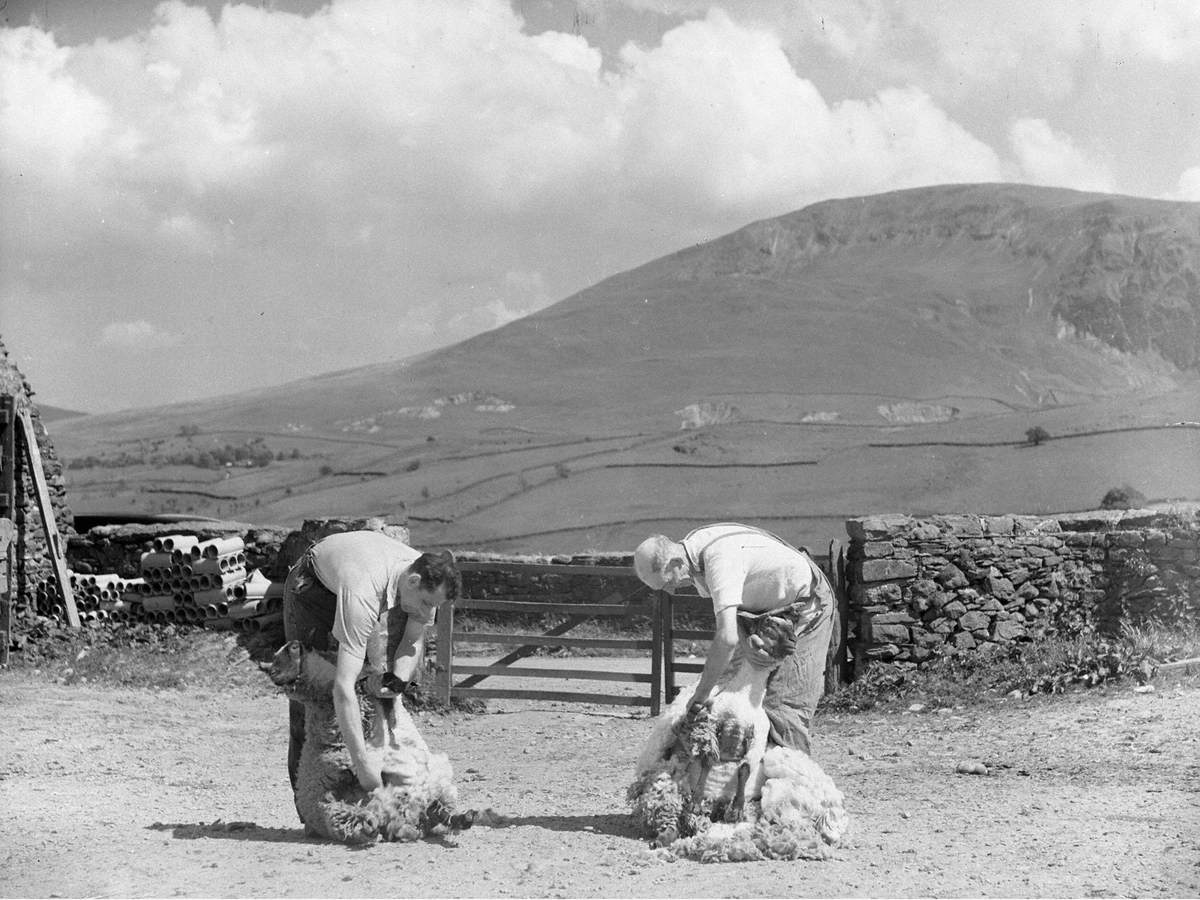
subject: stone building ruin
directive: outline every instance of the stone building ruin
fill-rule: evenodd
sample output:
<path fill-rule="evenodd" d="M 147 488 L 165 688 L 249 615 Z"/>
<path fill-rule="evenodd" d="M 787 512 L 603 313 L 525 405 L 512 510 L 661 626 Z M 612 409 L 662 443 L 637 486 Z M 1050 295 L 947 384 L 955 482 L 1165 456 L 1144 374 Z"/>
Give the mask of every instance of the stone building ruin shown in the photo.
<path fill-rule="evenodd" d="M 34 477 L 28 462 L 16 416 L 21 410 L 27 411 L 32 422 L 56 526 L 63 545 L 74 535 L 73 515 L 67 503 L 62 465 L 49 438 L 34 399 L 34 391 L 0 339 L 0 395 L 9 411 L 5 422 L 0 423 L 4 433 L 3 474 L 4 489 L 0 494 L 0 546 L 5 560 L 0 569 L 0 661 L 6 658 L 13 623 L 36 614 L 38 598 L 50 603 L 55 595 L 55 571 L 38 502 Z"/>

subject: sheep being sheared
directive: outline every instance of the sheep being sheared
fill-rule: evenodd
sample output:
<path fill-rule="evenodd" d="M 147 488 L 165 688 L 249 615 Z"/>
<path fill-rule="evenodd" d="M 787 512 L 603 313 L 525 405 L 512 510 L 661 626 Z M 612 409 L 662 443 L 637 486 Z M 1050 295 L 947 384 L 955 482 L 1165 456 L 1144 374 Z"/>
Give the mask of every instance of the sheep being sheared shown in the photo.
<path fill-rule="evenodd" d="M 794 647 L 793 625 L 783 618 L 766 617 L 757 631 L 773 662 L 759 666 L 745 653 L 740 654 L 709 702 L 700 708 L 687 709 L 691 694 L 686 688 L 658 720 L 638 760 L 635 781 L 627 791 L 637 825 L 669 856 L 715 861 L 764 859 L 827 858 L 849 825 L 841 794 L 827 774 L 804 752 L 780 746 L 766 747 L 770 724 L 762 704 L 768 677 Z"/>
<path fill-rule="evenodd" d="M 327 655 L 291 640 L 277 651 L 267 671 L 273 682 L 284 688 L 289 697 L 306 704 L 305 739 L 299 763 L 295 793 L 296 808 L 307 829 L 324 838 L 353 844 L 383 841 L 410 841 L 432 834 L 471 828 L 477 814 L 475 810 L 453 815 L 457 794 L 448 757 L 430 751 L 400 699 L 366 698 L 370 725 L 366 728 L 367 752 L 380 758 L 383 786 L 368 793 L 359 785 L 338 727 L 331 694 L 337 665 Z"/>

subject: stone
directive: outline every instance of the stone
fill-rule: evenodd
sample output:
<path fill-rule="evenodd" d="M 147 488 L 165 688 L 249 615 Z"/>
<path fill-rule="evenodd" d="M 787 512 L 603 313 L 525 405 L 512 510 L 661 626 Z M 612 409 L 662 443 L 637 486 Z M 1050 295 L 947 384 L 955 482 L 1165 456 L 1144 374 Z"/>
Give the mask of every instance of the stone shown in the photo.
<path fill-rule="evenodd" d="M 866 658 L 887 661 L 897 658 L 900 652 L 900 648 L 894 644 L 885 644 L 868 648 L 862 653 Z"/>
<path fill-rule="evenodd" d="M 942 612 L 946 617 L 956 619 L 962 615 L 968 610 L 966 606 L 961 600 L 954 600 L 943 607 Z"/>
<path fill-rule="evenodd" d="M 1145 544 L 1145 538 L 1142 533 L 1134 531 L 1113 532 L 1108 537 L 1108 541 L 1111 546 L 1130 548 L 1142 548 Z"/>
<path fill-rule="evenodd" d="M 1026 636 L 1026 630 L 1020 623 L 1011 620 L 1007 621 L 996 621 L 992 626 L 990 635 L 993 640 L 1004 642 L 1010 641 Z"/>
<path fill-rule="evenodd" d="M 915 623 L 916 619 L 906 612 L 900 611 L 891 611 L 872 615 L 870 618 L 871 623 L 884 624 L 904 624 L 906 625 Z"/>
<path fill-rule="evenodd" d="M 946 605 L 954 600 L 955 595 L 948 592 L 936 592 L 929 597 L 930 606 L 935 609 L 942 610 Z"/>
<path fill-rule="evenodd" d="M 964 587 L 969 583 L 962 570 L 953 564 L 947 564 L 936 576 L 938 582 L 950 589 Z"/>
<path fill-rule="evenodd" d="M 960 650 L 970 650 L 976 648 L 977 642 L 970 632 L 957 632 L 952 636 L 951 641 L 954 647 Z"/>
<path fill-rule="evenodd" d="M 1002 598 L 1008 598 L 1014 595 L 1014 587 L 1011 581 L 1006 577 L 989 574 L 986 579 L 987 588 L 987 592 L 994 596 Z"/>
<path fill-rule="evenodd" d="M 880 624 L 872 621 L 870 633 L 872 641 L 879 643 L 893 643 L 897 644 L 908 643 L 911 639 L 908 627 L 901 624 Z"/>
<path fill-rule="evenodd" d="M 862 600 L 865 605 L 889 605 L 901 601 L 903 594 L 900 585 L 895 583 L 867 586 L 862 593 Z"/>
<path fill-rule="evenodd" d="M 888 540 L 895 532 L 907 532 L 912 526 L 913 521 L 911 517 L 900 514 L 888 514 L 851 519 L 846 522 L 846 529 L 850 539 L 863 543 L 871 541 Z"/>
<path fill-rule="evenodd" d="M 919 579 L 910 584 L 910 590 L 914 596 L 923 597 L 929 597 L 937 592 L 937 585 L 934 581 L 927 579 Z"/>
<path fill-rule="evenodd" d="M 892 556 L 895 550 L 894 545 L 890 542 L 867 542 L 862 545 L 862 557 L 868 559 L 883 558 Z"/>
<path fill-rule="evenodd" d="M 1004 516 L 996 517 L 985 517 L 984 522 L 988 533 L 996 535 L 1011 535 L 1014 530 L 1014 521 L 1012 517 Z"/>
<path fill-rule="evenodd" d="M 920 541 L 931 541 L 939 539 L 941 535 L 941 531 L 935 525 L 928 523 L 923 523 L 912 530 L 911 536 L 913 540 Z"/>
<path fill-rule="evenodd" d="M 981 536 L 983 532 L 982 525 L 978 518 L 965 516 L 939 516 L 934 519 L 953 534 L 963 536 Z"/>
<path fill-rule="evenodd" d="M 914 578 L 917 574 L 917 568 L 915 564 L 907 561 L 888 559 L 879 559 L 875 560 L 863 560 L 859 574 L 863 582 L 883 581 Z"/>
<path fill-rule="evenodd" d="M 979 611 L 970 611 L 963 614 L 959 619 L 959 626 L 963 629 L 969 631 L 978 631 L 987 629 L 990 622 L 990 618 L 986 613 Z"/>

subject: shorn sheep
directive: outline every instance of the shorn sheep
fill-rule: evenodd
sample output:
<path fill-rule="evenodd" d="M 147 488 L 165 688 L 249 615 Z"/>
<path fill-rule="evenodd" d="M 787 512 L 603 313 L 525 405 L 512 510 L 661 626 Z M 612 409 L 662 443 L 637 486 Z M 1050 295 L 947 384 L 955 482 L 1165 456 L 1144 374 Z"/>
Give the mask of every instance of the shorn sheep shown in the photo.
<path fill-rule="evenodd" d="M 383 786 L 368 793 L 359 785 L 338 728 L 332 701 L 332 689 L 336 668 L 329 656 L 292 640 L 278 650 L 266 671 L 273 682 L 306 706 L 306 733 L 299 763 L 295 796 L 296 807 L 310 834 L 355 845 L 382 841 L 412 841 L 428 835 L 459 831 L 471 827 L 478 812 L 453 813 L 458 798 L 448 757 L 430 751 L 400 699 L 364 698 L 370 724 L 367 734 L 368 752 L 380 757 Z"/>
<path fill-rule="evenodd" d="M 849 827 L 842 794 L 816 762 L 803 751 L 767 744 L 769 722 L 762 704 L 768 676 L 792 650 L 792 626 L 786 620 L 767 618 L 758 632 L 774 663 L 759 666 L 740 654 L 707 705 L 688 710 L 691 691 L 686 687 L 657 721 L 637 762 L 635 780 L 627 791 L 636 823 L 664 856 L 709 861 L 736 861 L 766 859 L 825 859 Z"/>

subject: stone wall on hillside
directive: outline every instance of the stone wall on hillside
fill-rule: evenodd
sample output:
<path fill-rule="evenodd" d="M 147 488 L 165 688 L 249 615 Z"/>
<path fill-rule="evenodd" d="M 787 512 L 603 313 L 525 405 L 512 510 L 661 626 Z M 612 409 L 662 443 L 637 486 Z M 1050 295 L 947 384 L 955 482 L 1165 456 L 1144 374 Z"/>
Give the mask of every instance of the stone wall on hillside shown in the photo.
<path fill-rule="evenodd" d="M 17 623 L 32 613 L 33 598 L 46 592 L 46 587 L 54 584 L 54 568 L 37 499 L 36 485 L 19 437 L 16 443 L 20 478 L 15 481 L 15 510 L 0 512 L 12 520 L 14 549 L 13 571 L 10 575 L 10 591 L 14 601 L 12 614 Z M 10 356 L 5 344 L 0 339 L 0 393 L 13 397 L 15 408 L 29 410 L 41 459 L 56 526 L 64 547 L 73 533 L 73 515 L 68 505 L 62 467 L 33 398 L 35 392 Z M 18 428 L 15 421 L 11 427 Z"/>
<path fill-rule="evenodd" d="M 857 672 L 872 659 L 915 665 L 945 651 L 973 651 L 1045 635 L 1066 635 L 1116 631 L 1120 624 L 1200 614 L 1200 518 L 1142 510 L 1115 510 L 1056 517 L 947 515 L 916 518 L 903 515 L 871 516 L 849 520 L 849 625 Z"/>

